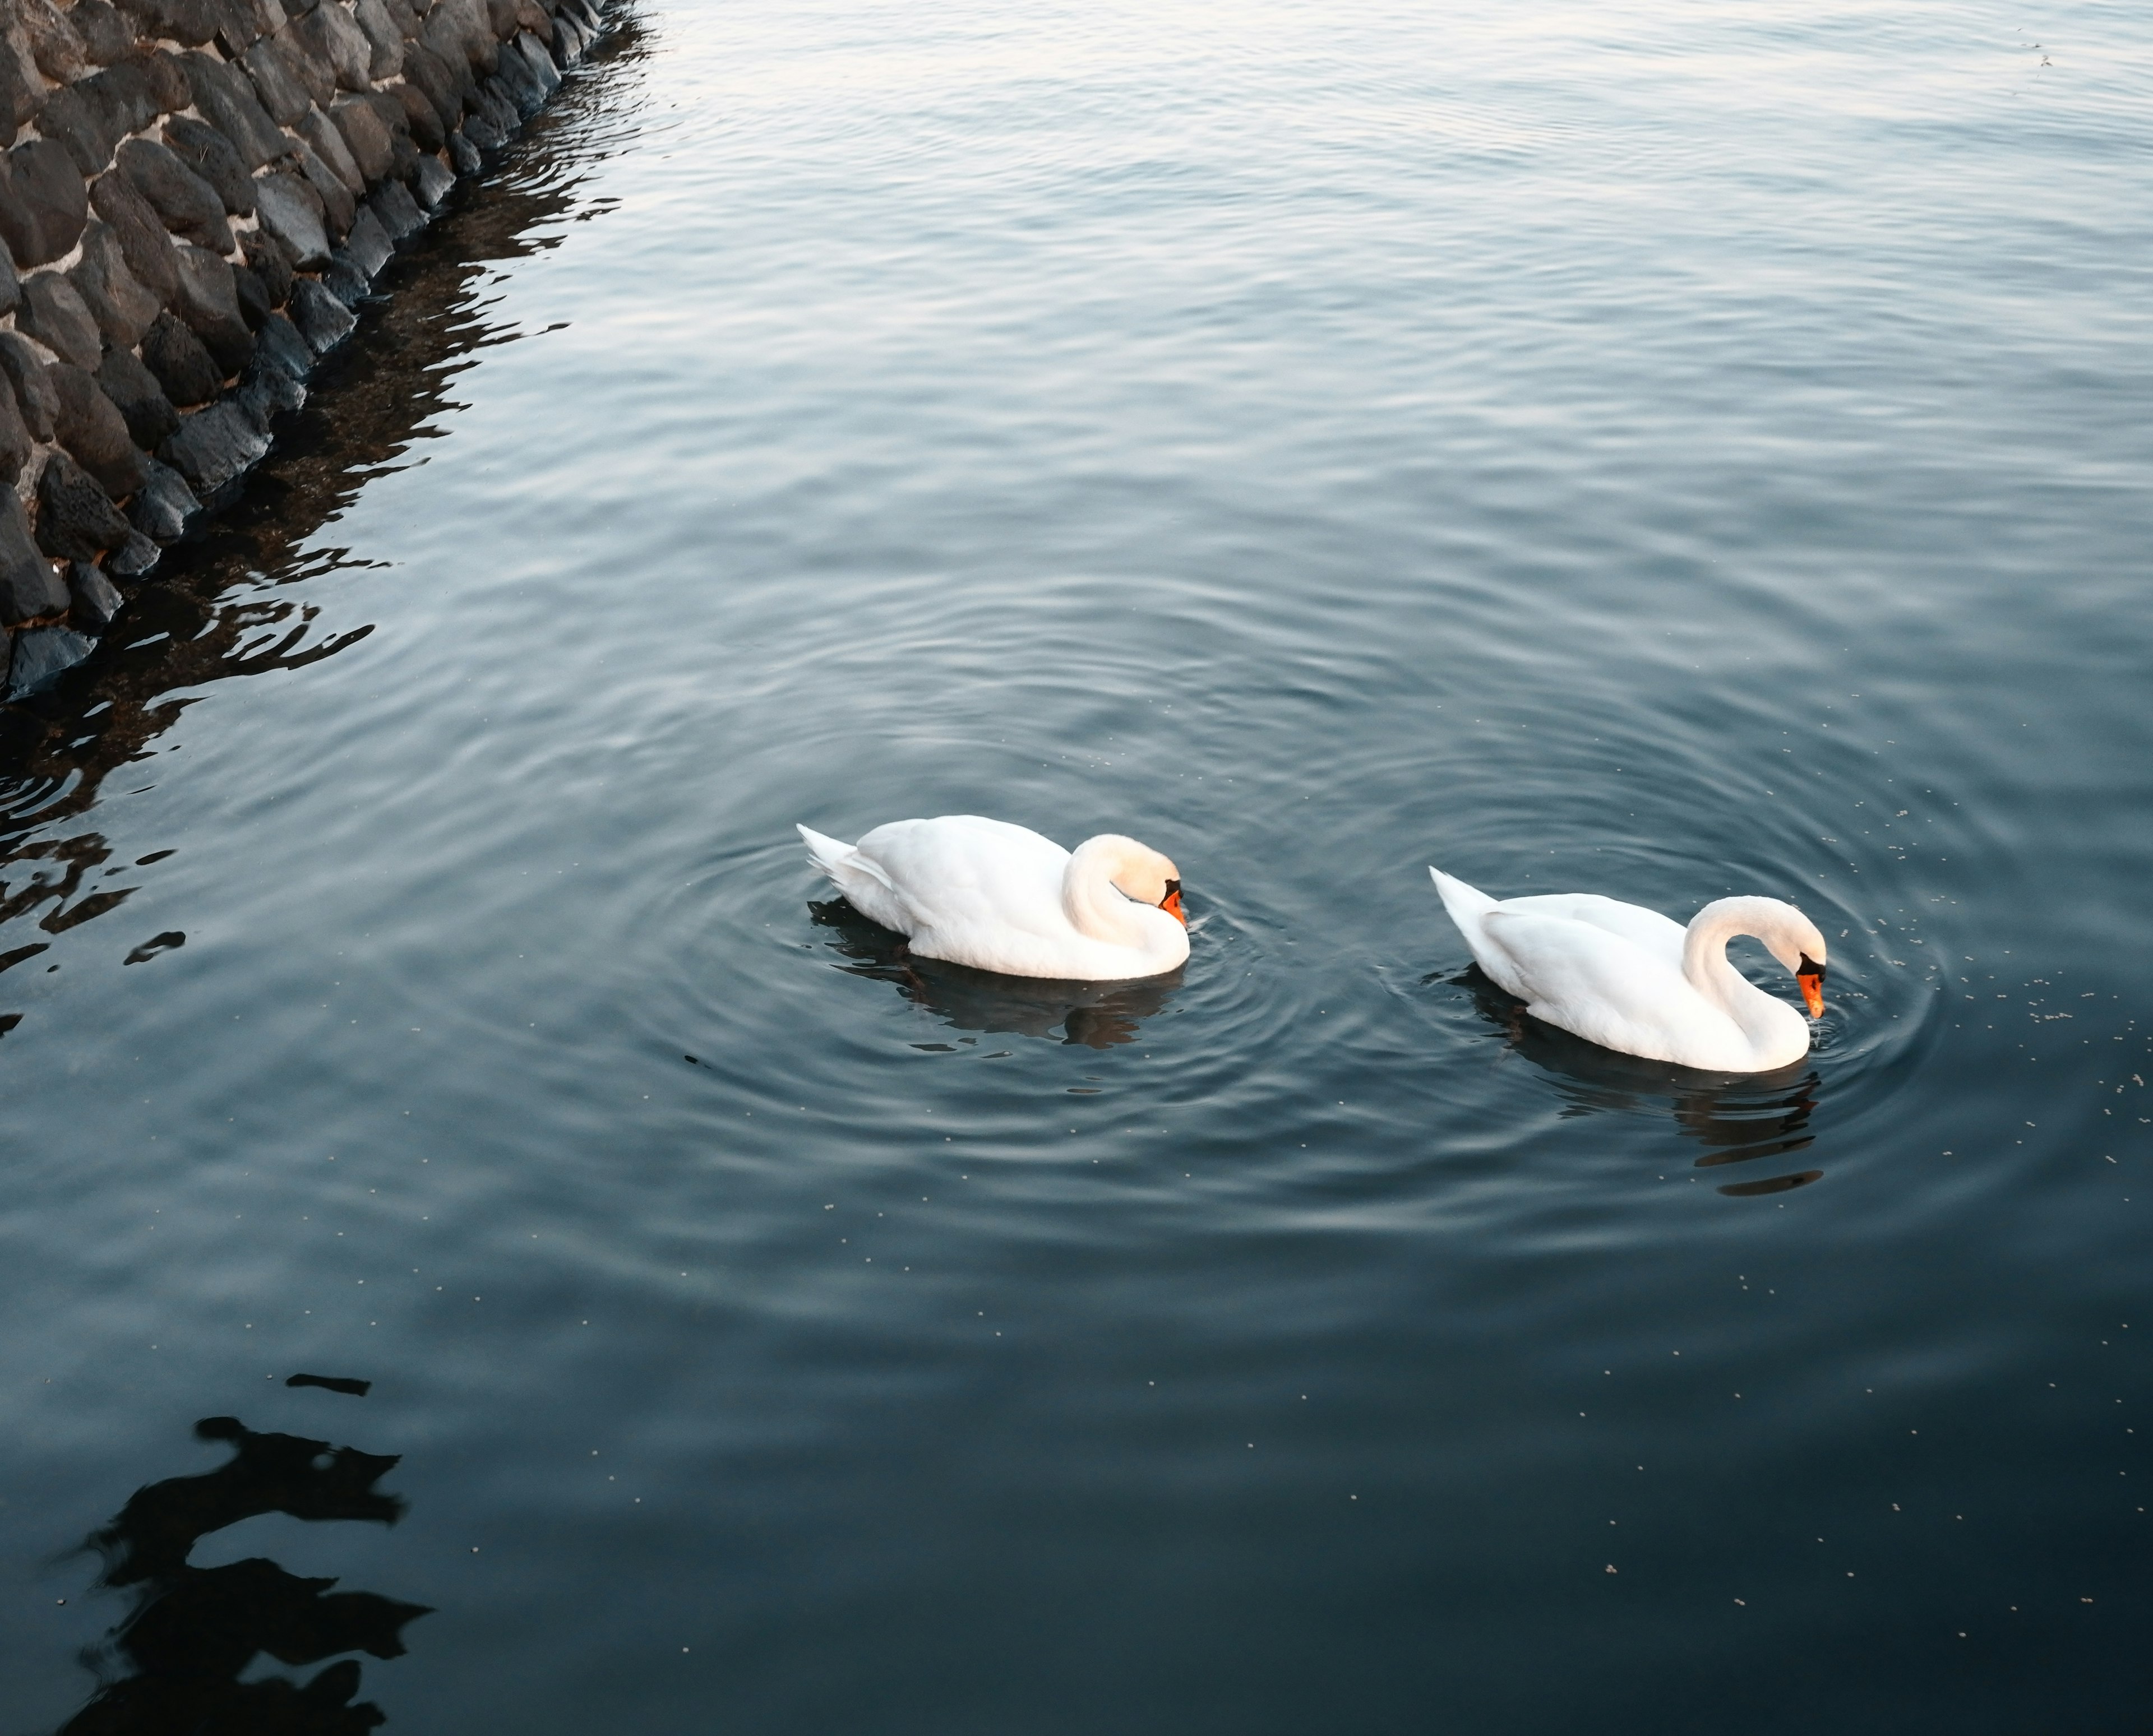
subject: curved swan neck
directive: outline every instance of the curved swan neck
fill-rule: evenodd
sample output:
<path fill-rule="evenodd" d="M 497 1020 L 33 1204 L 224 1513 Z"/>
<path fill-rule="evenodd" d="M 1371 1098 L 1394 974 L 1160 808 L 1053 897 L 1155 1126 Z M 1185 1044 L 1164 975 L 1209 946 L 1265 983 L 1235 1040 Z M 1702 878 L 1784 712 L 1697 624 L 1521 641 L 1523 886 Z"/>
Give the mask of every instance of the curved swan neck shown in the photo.
<path fill-rule="evenodd" d="M 1748 981 L 1726 958 L 1726 944 L 1738 936 L 1748 936 L 1771 943 L 1785 926 L 1785 907 L 1774 900 L 1750 897 L 1733 897 L 1716 901 L 1700 910 L 1687 926 L 1682 956 L 1682 973 L 1698 992 L 1740 1020 L 1742 1007 L 1772 998 Z"/>
<path fill-rule="evenodd" d="M 1078 931 L 1092 938 L 1117 945 L 1141 948 L 1146 947 L 1148 933 L 1139 913 L 1144 907 L 1123 894 L 1113 885 L 1114 877 L 1137 860 L 1133 853 L 1142 848 L 1132 840 L 1114 835 L 1102 835 L 1083 842 L 1072 855 L 1064 871 L 1061 900 L 1065 915 Z"/>

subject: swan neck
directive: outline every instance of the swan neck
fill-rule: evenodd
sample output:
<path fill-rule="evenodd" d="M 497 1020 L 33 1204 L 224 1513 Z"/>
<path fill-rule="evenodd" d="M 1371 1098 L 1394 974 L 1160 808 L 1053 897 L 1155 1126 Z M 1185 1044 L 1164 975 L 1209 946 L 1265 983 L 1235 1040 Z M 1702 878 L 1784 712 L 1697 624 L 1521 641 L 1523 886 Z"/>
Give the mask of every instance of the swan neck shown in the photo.
<path fill-rule="evenodd" d="M 1090 840 L 1073 852 L 1065 869 L 1062 889 L 1063 911 L 1074 928 L 1088 937 L 1117 946 L 1143 947 L 1146 937 L 1136 912 L 1139 907 L 1112 883 L 1123 865 L 1122 851 L 1099 840 Z"/>

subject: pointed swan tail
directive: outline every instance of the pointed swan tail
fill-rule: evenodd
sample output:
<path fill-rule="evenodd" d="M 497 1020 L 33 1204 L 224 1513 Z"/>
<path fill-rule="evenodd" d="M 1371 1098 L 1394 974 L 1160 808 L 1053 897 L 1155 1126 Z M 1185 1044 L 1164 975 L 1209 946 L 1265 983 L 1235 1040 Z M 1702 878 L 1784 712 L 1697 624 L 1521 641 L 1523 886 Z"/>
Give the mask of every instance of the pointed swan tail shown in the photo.
<path fill-rule="evenodd" d="M 811 860 L 834 881 L 837 880 L 839 871 L 854 855 L 854 846 L 817 833 L 803 825 L 797 825 L 797 829 L 807 846 Z"/>
<path fill-rule="evenodd" d="M 1477 937 L 1481 920 L 1499 901 L 1466 884 L 1430 866 L 1428 871 L 1448 915 L 1469 942 Z"/>

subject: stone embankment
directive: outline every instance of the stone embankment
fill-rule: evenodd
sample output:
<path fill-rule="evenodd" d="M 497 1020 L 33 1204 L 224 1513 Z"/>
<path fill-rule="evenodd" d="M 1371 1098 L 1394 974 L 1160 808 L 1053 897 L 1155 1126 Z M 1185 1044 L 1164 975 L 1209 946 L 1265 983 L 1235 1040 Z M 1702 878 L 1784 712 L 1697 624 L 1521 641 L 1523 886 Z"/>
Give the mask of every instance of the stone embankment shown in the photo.
<path fill-rule="evenodd" d="M 348 336 L 371 280 L 435 212 L 459 176 L 475 171 L 552 93 L 600 31 L 598 0 L 0 0 L 0 679 L 11 699 L 38 690 L 88 654 L 124 602 L 122 586 L 145 578 L 201 510 L 268 451 L 277 414 L 300 407 L 315 360 Z"/>

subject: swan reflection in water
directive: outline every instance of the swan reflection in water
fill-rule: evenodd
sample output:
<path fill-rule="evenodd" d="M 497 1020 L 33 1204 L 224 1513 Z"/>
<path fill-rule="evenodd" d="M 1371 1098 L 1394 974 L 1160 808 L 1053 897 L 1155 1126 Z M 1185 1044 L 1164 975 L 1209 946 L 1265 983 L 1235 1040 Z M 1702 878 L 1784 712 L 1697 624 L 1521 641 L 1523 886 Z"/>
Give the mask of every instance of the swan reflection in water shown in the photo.
<path fill-rule="evenodd" d="M 240 1679 L 261 1655 L 299 1667 L 353 1652 L 391 1659 L 405 1652 L 400 1630 L 429 1608 L 364 1591 L 333 1591 L 334 1579 L 299 1577 L 258 1556 L 209 1568 L 188 1560 L 201 1537 L 248 1518 L 276 1512 L 307 1520 L 357 1520 L 394 1525 L 405 1503 L 375 1486 L 399 1459 L 288 1434 L 254 1432 L 232 1417 L 210 1417 L 195 1425 L 198 1438 L 229 1444 L 235 1456 L 215 1471 L 152 1483 L 136 1491 L 110 1524 L 88 1539 L 106 1563 L 100 1586 L 134 1590 L 139 1601 L 101 1649 L 109 1678 L 59 1736 L 166 1736 L 166 1733 L 265 1733 L 265 1736 L 355 1736 L 386 1721 L 376 1705 L 356 1702 L 361 1669 L 355 1657 L 331 1664 L 303 1684 L 278 1675 Z M 302 1377 L 291 1383 L 363 1390 L 363 1384 Z"/>
<path fill-rule="evenodd" d="M 1476 965 L 1454 975 L 1438 974 L 1424 980 L 1464 986 L 1482 1018 L 1504 1032 L 1508 1046 L 1546 1072 L 1566 1101 L 1565 1118 L 1610 1111 L 1636 1114 L 1664 1101 L 1682 1134 L 1709 1148 L 1693 1166 L 1707 1170 L 1789 1155 L 1813 1144 L 1811 1120 L 1818 1102 L 1820 1077 L 1807 1059 L 1765 1074 L 1719 1075 L 1624 1054 L 1589 1042 L 1530 1017 L 1523 1003 L 1497 987 Z M 1717 1191 L 1736 1198 L 1783 1193 L 1820 1180 L 1822 1170 L 1809 1169 L 1721 1184 Z"/>
<path fill-rule="evenodd" d="M 903 937 L 870 921 L 842 898 L 807 904 L 812 921 L 835 935 L 827 944 L 847 962 L 837 967 L 851 974 L 889 982 L 906 997 L 958 1030 L 1050 1038 L 1059 1030 L 1062 1043 L 1102 1049 L 1136 1041 L 1142 1021 L 1163 1011 L 1183 980 L 1183 970 L 1136 982 L 1102 982 L 1013 977 L 914 956 Z"/>

